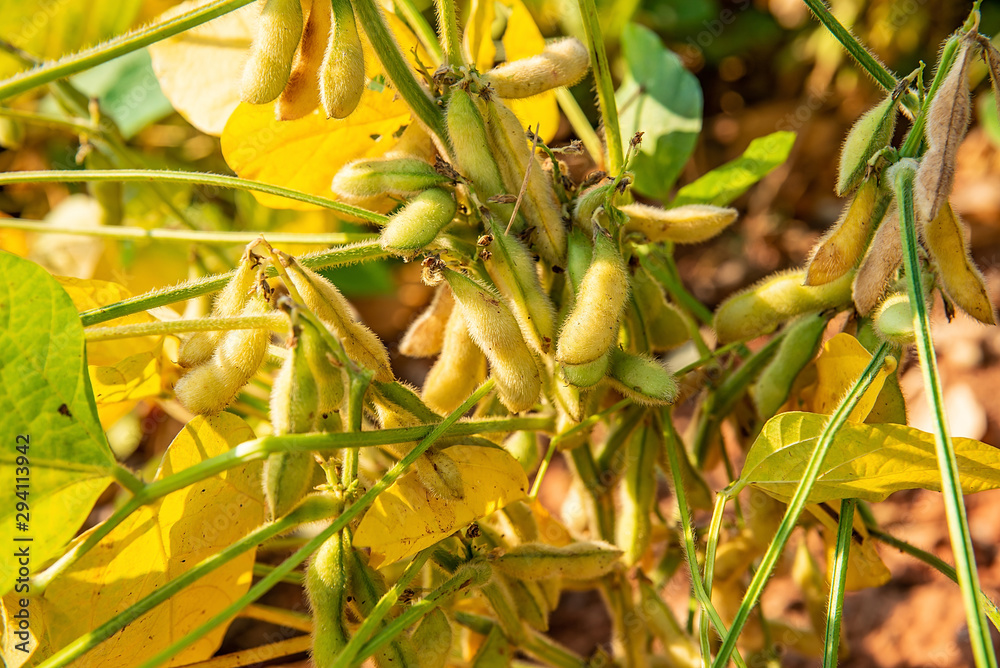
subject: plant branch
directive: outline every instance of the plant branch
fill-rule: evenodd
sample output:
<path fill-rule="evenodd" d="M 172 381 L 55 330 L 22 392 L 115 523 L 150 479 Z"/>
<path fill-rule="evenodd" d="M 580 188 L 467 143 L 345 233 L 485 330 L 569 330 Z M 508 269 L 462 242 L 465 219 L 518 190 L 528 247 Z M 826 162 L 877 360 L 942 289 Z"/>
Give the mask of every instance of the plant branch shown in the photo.
<path fill-rule="evenodd" d="M 713 668 L 724 668 L 728 663 L 740 634 L 749 617 L 751 611 L 756 605 L 767 581 L 772 573 L 819 476 L 823 462 L 839 430 L 881 369 L 888 354 L 890 345 L 884 342 L 875 352 L 870 362 L 845 396 L 843 397 L 819 436 L 795 493 L 788 503 L 786 512 L 771 543 L 761 559 L 760 564 L 749 585 L 729 631 L 726 635 L 713 664 Z M 734 496 L 744 486 L 738 482 L 730 490 L 729 496 Z"/>
<path fill-rule="evenodd" d="M 215 292 L 224 288 L 235 274 L 234 270 L 229 272 L 186 281 L 170 288 L 160 289 L 126 299 L 116 303 L 80 312 L 82 324 L 87 327 L 127 315 L 170 304 Z M 377 241 L 342 246 L 324 251 L 298 256 L 297 260 L 304 266 L 311 269 L 318 269 L 341 266 L 363 261 L 386 257 L 388 253 L 381 248 Z M 275 276 L 277 271 L 272 267 L 268 267 L 267 276 Z"/>
<path fill-rule="evenodd" d="M 141 668 L 153 668 L 162 664 L 218 626 L 229 620 L 242 609 L 258 599 L 307 558 L 331 536 L 342 530 L 372 504 L 379 495 L 393 484 L 428 448 L 481 399 L 493 389 L 495 381 L 490 377 L 459 407 L 434 428 L 428 435 L 394 466 L 372 485 L 364 495 L 351 505 L 328 527 L 307 543 L 223 611 L 143 664 Z"/>
<path fill-rule="evenodd" d="M 275 185 L 225 175 L 199 172 L 135 169 L 115 170 L 61 170 L 10 172 L 0 173 L 0 184 L 55 182 L 160 182 L 205 185 L 254 191 L 283 197 L 296 201 L 306 203 L 381 225 L 388 221 L 386 216 L 330 199 Z"/>
<path fill-rule="evenodd" d="M 913 198 L 913 184 L 915 176 L 915 162 L 905 158 L 890 169 L 889 176 L 894 185 L 900 217 L 901 238 L 908 293 L 912 310 L 916 342 L 925 391 L 934 416 L 933 432 L 952 549 L 956 560 L 956 569 L 964 606 L 975 663 L 980 668 L 996 668 L 997 664 L 989 632 L 978 596 L 980 587 L 953 443 L 947 426 L 942 389 L 938 373 L 922 278 L 923 273 L 919 258 Z"/>
<path fill-rule="evenodd" d="M 616 176 L 624 166 L 624 153 L 612 78 L 603 39 L 599 18 L 594 0 L 578 0 L 580 10 L 586 35 L 592 68 L 597 86 L 598 99 L 605 133 L 607 152 L 607 172 Z"/>
<path fill-rule="evenodd" d="M 422 123 L 447 146 L 448 140 L 443 114 L 415 77 L 410 67 L 407 63 L 394 37 L 387 27 L 382 11 L 374 0 L 352 0 L 352 4 L 359 21 L 374 49 L 387 75 L 396 89 Z"/>
<path fill-rule="evenodd" d="M 127 338 L 200 331 L 223 331 L 247 329 L 260 329 L 281 330 L 288 327 L 288 318 L 284 313 L 277 312 L 259 316 L 224 317 L 189 320 L 160 321 L 125 325 L 114 327 L 104 327 L 85 330 L 85 339 L 89 342 L 107 341 Z"/>
<path fill-rule="evenodd" d="M 855 514 L 856 499 L 844 499 L 841 504 L 834 561 L 832 569 L 833 576 L 831 581 L 825 633 L 823 664 L 823 668 L 837 668 L 842 616 L 848 566 L 848 561 L 853 531 L 853 522 Z"/>
<path fill-rule="evenodd" d="M 89 49 L 31 69 L 0 82 L 0 101 L 31 89 L 88 69 L 167 38 L 250 4 L 254 0 L 216 0 L 165 21 L 153 24 L 134 32 L 119 36 Z"/>

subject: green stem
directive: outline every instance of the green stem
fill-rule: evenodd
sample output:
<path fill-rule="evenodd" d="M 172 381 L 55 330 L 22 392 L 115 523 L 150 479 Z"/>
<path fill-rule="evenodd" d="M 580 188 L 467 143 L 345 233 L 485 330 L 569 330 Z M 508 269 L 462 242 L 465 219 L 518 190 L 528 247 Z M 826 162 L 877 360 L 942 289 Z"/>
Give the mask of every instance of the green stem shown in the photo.
<path fill-rule="evenodd" d="M 300 572 L 292 572 L 287 574 L 282 578 L 282 582 L 295 585 L 304 586 L 305 580 L 304 575 Z M 258 562 L 253 565 L 253 575 L 256 577 L 265 577 L 274 570 L 274 566 Z"/>
<path fill-rule="evenodd" d="M 129 298 L 116 303 L 80 312 L 82 324 L 87 327 L 127 315 L 189 299 L 221 290 L 235 274 L 235 270 L 226 273 L 190 280 L 170 288 L 156 290 Z M 346 265 L 368 260 L 383 258 L 389 255 L 375 241 L 344 246 L 296 257 L 303 266 L 312 269 L 319 269 Z M 268 267 L 267 275 L 273 277 L 276 273 L 273 267 Z"/>
<path fill-rule="evenodd" d="M 190 320 L 159 321 L 112 327 L 104 327 L 85 330 L 85 337 L 88 342 L 94 342 L 136 337 L 200 331 L 223 331 L 247 329 L 269 329 L 277 331 L 288 327 L 288 317 L 283 313 L 277 312 L 260 316 L 227 317 Z"/>
<path fill-rule="evenodd" d="M 897 84 L 897 78 L 883 66 L 865 47 L 861 45 L 857 38 L 835 18 L 823 0 L 802 0 L 817 18 L 840 43 L 845 49 L 873 78 L 880 86 L 891 92 Z"/>
<path fill-rule="evenodd" d="M 979 668 L 996 668 L 997 664 L 985 618 L 977 595 L 980 588 L 953 443 L 947 426 L 942 389 L 938 373 L 922 279 L 923 274 L 917 251 L 918 247 L 913 199 L 913 184 L 916 173 L 913 160 L 907 159 L 894 165 L 889 174 L 894 184 L 899 212 L 904 264 L 909 298 L 911 304 L 917 349 L 927 398 L 934 415 L 933 432 L 952 549 L 956 560 L 956 568 L 968 625 L 974 660 Z"/>
<path fill-rule="evenodd" d="M 823 668 L 837 668 L 844 596 L 845 595 L 849 553 L 852 539 L 856 500 L 851 498 L 841 501 L 841 512 L 838 525 L 837 542 L 832 570 L 833 576 L 831 581 L 825 633 L 823 664 Z"/>
<path fill-rule="evenodd" d="M 372 648 L 368 654 L 363 653 L 367 647 L 366 642 L 371 637 L 373 642 L 384 634 L 381 632 L 373 638 L 373 635 L 402 593 L 419 573 L 430 556 L 432 549 L 425 549 L 420 553 L 409 563 L 397 582 L 381 598 L 336 658 L 332 668 L 345 668 L 363 663 L 364 659 L 379 648 L 381 644 Z M 389 642 L 395 637 L 395 633 L 385 638 L 385 642 Z M 399 630 L 406 628 L 410 624 L 403 624 Z"/>
<path fill-rule="evenodd" d="M 599 105 L 604 126 L 607 149 L 607 172 L 616 176 L 624 166 L 624 153 L 614 92 L 614 88 L 597 11 L 594 0 L 578 0 L 588 44 L 588 48 L 597 88 Z"/>
<path fill-rule="evenodd" d="M 465 63 L 462 55 L 457 16 L 457 8 L 454 0 L 435 0 L 435 6 L 437 14 L 439 32 L 440 32 L 446 58 L 445 64 L 452 67 L 463 66 Z"/>
<path fill-rule="evenodd" d="M 954 582 L 958 583 L 957 573 L 954 568 L 938 557 L 869 524 L 867 527 L 870 535 L 880 541 L 922 561 L 947 577 Z M 1000 632 L 1000 608 L 980 589 L 979 597 L 986 614 L 996 629 Z"/>
<path fill-rule="evenodd" d="M 116 464 L 113 470 L 112 475 L 115 481 L 134 495 L 140 492 L 146 486 L 142 481 L 120 464 Z"/>
<path fill-rule="evenodd" d="M 545 457 L 538 470 L 529 495 L 533 499 L 537 498 L 541 484 L 552 458 L 560 443 L 569 439 L 584 431 L 588 430 L 599 422 L 631 404 L 631 399 L 623 399 L 607 409 L 589 416 L 571 428 L 550 440 Z"/>
<path fill-rule="evenodd" d="M 388 220 L 386 216 L 330 199 L 279 186 L 218 174 L 194 172 L 137 169 L 117 170 L 61 170 L 12 172 L 0 173 L 0 184 L 55 182 L 159 182 L 217 186 L 223 188 L 234 188 L 260 192 L 314 205 L 363 220 L 382 225 Z"/>
<path fill-rule="evenodd" d="M 250 4 L 254 0 L 216 0 L 164 21 L 157 23 L 131 33 L 119 36 L 94 47 L 18 74 L 0 83 L 0 101 L 31 89 L 88 69 L 167 38 Z"/>
<path fill-rule="evenodd" d="M 381 9 L 374 0 L 351 0 L 360 24 L 363 28 L 392 84 L 424 125 L 447 145 L 447 135 L 442 112 L 417 80 L 405 59 L 395 39 L 387 26 Z"/>
<path fill-rule="evenodd" d="M 403 18 L 428 52 L 434 59 L 434 65 L 440 64 L 445 58 L 436 34 L 430 25 L 425 19 L 413 0 L 394 0 L 394 6 L 397 13 L 401 14 Z"/>
<path fill-rule="evenodd" d="M 881 369 L 890 348 L 889 343 L 883 343 L 875 352 L 873 358 L 834 411 L 817 440 L 816 445 L 803 473 L 801 481 L 788 505 L 784 516 L 773 539 L 761 560 L 760 564 L 749 585 L 729 631 L 725 636 L 712 668 L 725 668 L 735 648 L 736 642 L 760 596 L 767 581 L 772 573 L 819 476 L 823 462 L 839 430 Z M 728 494 L 733 497 L 744 485 L 737 483 Z"/>
<path fill-rule="evenodd" d="M 225 244 L 244 245 L 265 234 L 268 241 L 275 244 L 288 245 L 341 245 L 376 240 L 377 236 L 364 233 L 283 233 L 252 231 L 211 231 L 164 229 L 151 229 L 121 226 L 75 227 L 50 224 L 43 221 L 5 218 L 0 218 L 0 229 L 15 229 L 44 234 L 62 234 L 115 239 L 144 240 L 171 243 Z"/>
<path fill-rule="evenodd" d="M 441 436 L 437 431 L 446 421 L 433 425 L 352 433 L 289 434 L 282 436 L 268 436 L 243 443 L 226 452 L 198 463 L 168 477 L 148 484 L 132 498 L 47 569 L 32 580 L 33 589 L 40 594 L 51 580 L 94 546 L 116 526 L 135 510 L 168 494 L 225 471 L 250 462 L 266 459 L 270 454 L 286 452 L 330 452 L 346 449 L 413 442 L 435 434 L 435 440 Z M 485 433 L 508 432 L 521 430 L 542 431 L 552 430 L 554 417 L 523 417 L 490 419 L 448 424 L 445 436 L 459 437 Z"/>
<path fill-rule="evenodd" d="M 494 387 L 494 380 L 489 378 L 459 407 L 434 428 L 427 436 L 393 467 L 374 483 L 364 495 L 351 505 L 328 527 L 287 559 L 270 574 L 253 586 L 246 594 L 235 601 L 223 611 L 143 664 L 141 668 L 153 668 L 167 661 L 218 626 L 229 620 L 242 609 L 262 596 L 317 549 L 331 536 L 342 530 L 372 504 L 379 495 L 388 488 L 441 436 Z"/>
<path fill-rule="evenodd" d="M 189 570 L 164 585 L 91 631 L 69 643 L 47 659 L 41 666 L 48 668 L 56 668 L 70 665 L 77 659 L 147 612 L 188 586 L 240 555 L 272 537 L 285 533 L 302 522 L 291 515 L 263 526 L 223 549 L 219 552 L 208 557 Z"/>
<path fill-rule="evenodd" d="M 569 89 L 565 87 L 560 87 L 555 89 L 556 100 L 569 122 L 572 128 L 581 141 L 593 160 L 599 164 L 603 161 L 604 153 L 600 139 L 590 123 L 586 115 Z"/>
<path fill-rule="evenodd" d="M 679 302 L 704 325 L 713 325 L 713 313 L 685 288 L 671 267 L 662 265 L 663 258 L 651 256 L 648 252 L 641 254 L 640 264 Z"/>
<path fill-rule="evenodd" d="M 71 132 L 75 134 L 92 134 L 98 131 L 94 126 L 82 120 L 47 115 L 7 108 L 0 108 L 0 117 L 5 117 L 33 124 Z"/>
<path fill-rule="evenodd" d="M 528 628 L 524 644 L 518 648 L 555 668 L 585 668 L 590 664 L 567 649 L 557 644 L 549 637 Z M 461 625 L 472 630 L 479 635 L 487 636 L 496 624 L 493 620 L 481 615 L 458 610 L 455 614 L 455 621 Z"/>
<path fill-rule="evenodd" d="M 910 157 L 916 157 L 920 151 L 924 135 L 924 130 L 930 105 L 955 59 L 959 41 L 958 37 L 953 35 L 945 44 L 941 52 L 935 76 L 927 93 L 924 98 L 923 104 L 899 152 L 899 156 L 903 158 Z"/>
<path fill-rule="evenodd" d="M 699 569 L 694 535 L 692 525 L 693 521 L 686 498 L 686 494 L 681 473 L 680 450 L 683 446 L 668 414 L 664 414 L 659 425 L 664 436 L 664 444 L 669 460 L 680 521 L 682 525 L 686 555 L 695 596 L 720 636 L 726 636 L 726 627 L 711 601 L 711 597 L 707 590 Z M 741 668 L 745 668 L 746 664 L 737 649 L 733 660 Z M 705 656 L 706 661 L 711 657 Z"/>
<path fill-rule="evenodd" d="M 404 612 L 387 624 L 368 640 L 355 648 L 356 654 L 345 656 L 357 639 L 366 638 L 374 628 L 374 625 L 370 626 L 366 634 L 361 633 L 368 624 L 367 620 L 357 632 L 334 663 L 333 668 L 346 668 L 351 665 L 359 665 L 366 659 L 392 640 L 404 630 L 469 585 L 468 572 L 460 571 L 419 601 L 410 606 Z M 391 591 L 379 602 L 386 601 Z M 428 556 L 433 550 L 425 550 Z"/>

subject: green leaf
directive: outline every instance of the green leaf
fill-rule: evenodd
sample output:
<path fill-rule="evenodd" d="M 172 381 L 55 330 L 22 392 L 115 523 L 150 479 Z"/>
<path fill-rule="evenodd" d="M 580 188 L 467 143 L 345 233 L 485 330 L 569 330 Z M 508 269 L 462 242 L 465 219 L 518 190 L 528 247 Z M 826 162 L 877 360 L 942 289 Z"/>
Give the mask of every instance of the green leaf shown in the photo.
<path fill-rule="evenodd" d="M 819 503 L 847 498 L 856 498 L 870 502 L 881 501 L 895 491 L 918 488 L 940 491 L 940 478 L 936 458 L 933 435 L 905 425 L 847 423 L 838 431 L 818 479 L 808 498 L 807 503 Z M 829 416 L 813 413 L 790 412 L 780 414 L 768 421 L 750 449 L 737 488 L 753 485 L 779 500 L 788 501 L 793 494 Z M 1000 487 L 1000 449 L 969 438 L 953 438 L 964 495 Z"/>
<path fill-rule="evenodd" d="M 629 139 L 637 132 L 644 132 L 640 151 L 630 165 L 635 174 L 634 189 L 645 195 L 661 199 L 666 198 L 693 150 L 702 125 L 702 92 L 697 78 L 685 69 L 679 57 L 664 47 L 655 33 L 639 25 L 628 24 L 623 31 L 622 46 L 627 69 L 622 85 L 616 94 L 623 138 Z"/>
<path fill-rule="evenodd" d="M 115 59 L 73 77 L 72 83 L 88 96 L 98 98 L 103 111 L 113 119 L 124 137 L 129 139 L 153 122 L 160 120 L 174 111 L 171 103 L 164 95 L 153 71 L 149 51 L 145 48 Z"/>
<path fill-rule="evenodd" d="M 677 206 L 694 203 L 700 203 L 724 206 L 730 203 L 758 181 L 786 161 L 796 138 L 795 132 L 780 131 L 752 140 L 742 156 L 707 173 L 698 179 L 680 189 L 671 206 Z"/>
<path fill-rule="evenodd" d="M 71 540 L 103 490 L 109 485 L 115 462 L 98 420 L 86 366 L 83 329 L 74 303 L 53 277 L 36 264 L 7 253 L 0 253 L 0 431 L 5 440 L 0 456 L 0 546 L 30 545 L 32 572 L 39 569 Z M 17 575 L 17 562 L 8 555 L 0 563 L 0 594 L 10 590 Z M 28 503 L 27 530 L 18 530 L 17 502 Z M 19 477 L 28 477 L 27 495 L 17 496 Z M 25 454 L 15 449 L 22 434 L 29 439 Z M 18 456 L 27 456 L 28 472 L 19 469 Z M 30 536 L 32 542 L 14 542 Z"/>

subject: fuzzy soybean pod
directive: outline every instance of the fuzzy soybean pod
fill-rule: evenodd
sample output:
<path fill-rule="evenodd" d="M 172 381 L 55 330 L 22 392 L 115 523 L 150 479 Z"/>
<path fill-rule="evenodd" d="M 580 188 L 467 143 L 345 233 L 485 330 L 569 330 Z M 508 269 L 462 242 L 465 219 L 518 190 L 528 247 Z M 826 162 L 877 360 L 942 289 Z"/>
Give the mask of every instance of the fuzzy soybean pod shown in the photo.
<path fill-rule="evenodd" d="M 673 402 L 678 392 L 677 380 L 660 362 L 647 356 L 625 352 L 616 347 L 612 349 L 609 370 L 609 377 L 614 387 L 624 395 L 641 405 L 665 405 Z"/>
<path fill-rule="evenodd" d="M 868 315 L 880 301 L 902 260 L 902 252 L 898 210 L 893 207 L 877 230 L 865 256 L 857 272 L 852 289 L 855 307 L 860 316 Z"/>
<path fill-rule="evenodd" d="M 854 125 L 845 140 L 841 153 L 838 172 L 837 195 L 842 196 L 856 188 L 863 180 L 867 172 L 869 160 L 881 149 L 886 147 L 892 139 L 897 115 L 896 100 L 891 93 L 881 103 L 864 114 Z"/>
<path fill-rule="evenodd" d="M 333 26 L 329 34 L 329 40 L 319 74 L 321 104 L 328 118 L 342 119 L 350 115 L 358 105 L 365 89 L 365 65 L 361 41 L 358 32 L 354 14 L 349 0 L 332 0 Z"/>
<path fill-rule="evenodd" d="M 242 256 L 236 272 L 216 298 L 211 313 L 212 317 L 233 317 L 238 315 L 249 301 L 255 283 L 258 263 L 257 256 L 247 251 Z M 223 331 L 194 332 L 181 343 L 178 353 L 178 365 L 188 368 L 203 364 L 211 358 L 224 335 Z"/>
<path fill-rule="evenodd" d="M 304 117 L 316 109 L 319 103 L 319 72 L 323 59 L 332 23 L 332 4 L 324 1 L 311 2 L 299 46 L 297 50 L 288 82 L 282 91 L 275 106 L 276 120 L 294 120 Z"/>
<path fill-rule="evenodd" d="M 736 220 L 738 213 L 735 209 L 701 204 L 691 204 L 669 209 L 634 203 L 619 207 L 629 218 L 625 225 L 625 230 L 639 232 L 652 242 L 669 241 L 679 244 L 698 243 L 715 237 Z"/>
<path fill-rule="evenodd" d="M 591 262 L 581 282 L 576 301 L 563 326 L 559 336 L 556 358 L 565 368 L 582 367 L 596 363 L 606 371 L 610 358 L 609 353 L 618 341 L 620 321 L 628 299 L 628 276 L 625 263 L 613 240 L 601 228 L 596 228 L 594 236 L 594 248 Z"/>
<path fill-rule="evenodd" d="M 490 151 L 484 149 L 488 144 L 487 134 L 483 118 L 468 92 L 460 87 L 454 87 L 451 92 L 447 110 L 446 121 L 450 140 L 454 150 L 454 167 L 473 184 L 477 192 L 485 198 L 506 192 L 505 185 L 497 162 Z M 508 211 L 512 208 L 507 204 Z"/>
<path fill-rule="evenodd" d="M 775 274 L 724 301 L 717 310 L 714 319 L 714 324 L 719 343 L 725 343 L 752 339 L 771 332 L 781 323 L 801 314 L 844 306 L 851 300 L 851 287 L 855 272 L 850 272 L 836 280 L 821 286 L 804 286 L 804 270 L 794 270 Z"/>
<path fill-rule="evenodd" d="M 763 420 L 767 420 L 775 414 L 785 402 L 798 375 L 812 359 L 818 348 L 829 318 L 818 313 L 803 316 L 789 325 L 776 353 L 761 373 L 753 389 L 752 395 L 757 414 Z"/>
<path fill-rule="evenodd" d="M 470 334 L 460 309 L 453 309 L 445 330 L 443 347 L 440 356 L 426 376 L 422 391 L 422 398 L 426 404 L 439 413 L 446 415 L 453 411 L 485 380 L 486 370 L 486 359 Z"/>
<path fill-rule="evenodd" d="M 457 206 L 454 196 L 448 191 L 442 188 L 431 188 L 421 193 L 412 199 L 391 217 L 380 235 L 379 242 L 382 248 L 395 254 L 410 257 L 430 244 L 441 230 L 451 222 L 457 210 Z"/>
<path fill-rule="evenodd" d="M 306 433 L 312 430 L 318 414 L 318 387 L 312 370 L 308 362 L 305 347 L 301 342 L 303 337 L 317 334 L 299 329 L 298 337 L 293 337 L 291 349 L 273 383 L 270 401 L 270 416 L 274 435 Z M 309 491 L 316 461 L 311 453 L 306 451 L 272 453 L 264 463 L 262 475 L 264 494 L 270 516 L 274 518 L 282 517 L 302 499 Z"/>
<path fill-rule="evenodd" d="M 370 615 L 379 600 L 387 591 L 385 580 L 379 572 L 369 566 L 365 559 L 357 550 L 351 549 L 347 559 L 350 568 L 349 585 L 351 604 L 362 619 Z M 420 663 L 412 642 L 408 636 L 400 634 L 373 655 L 374 662 L 378 668 L 420 668 Z M 384 620 L 378 627 L 384 627 Z"/>
<path fill-rule="evenodd" d="M 940 207 L 937 214 L 932 220 L 924 222 L 921 229 L 922 237 L 933 260 L 936 272 L 946 293 L 961 309 L 984 324 L 991 325 L 996 324 L 994 310 L 983 277 L 971 258 L 966 239 L 964 225 L 946 200 Z"/>
<path fill-rule="evenodd" d="M 399 344 L 399 351 L 409 357 L 431 357 L 438 354 L 442 349 L 447 324 L 454 306 L 454 301 L 450 288 L 443 282 L 437 287 L 431 302 L 409 327 Z"/>
<path fill-rule="evenodd" d="M 300 0 L 266 0 L 258 18 L 257 33 L 252 43 L 241 81 L 241 97 L 243 101 L 252 104 L 264 104 L 275 100 L 285 87 L 289 79 L 298 45 L 303 31 L 303 16 Z"/>
<path fill-rule="evenodd" d="M 390 381 L 394 379 L 388 354 L 383 344 L 373 332 L 352 317 L 350 305 L 333 284 L 322 276 L 298 263 L 292 256 L 283 255 L 283 261 L 286 265 L 286 271 L 295 288 L 304 301 L 304 305 L 320 319 L 341 341 L 349 357 L 375 372 L 375 379 L 382 381 Z"/>
<path fill-rule="evenodd" d="M 270 331 L 265 329 L 228 330 L 221 339 L 212 357 L 206 362 L 196 367 L 182 377 L 175 386 L 176 397 L 189 411 L 200 414 L 215 414 L 226 408 L 260 367 L 264 359 L 270 337 Z M 254 294 L 238 315 L 250 317 L 268 314 L 272 309 L 263 297 Z"/>
<path fill-rule="evenodd" d="M 362 200 L 387 195 L 397 197 L 409 197 L 425 190 L 448 182 L 448 178 L 436 171 L 432 165 L 422 159 L 410 157 L 399 157 L 387 159 L 357 160 L 346 164 L 333 178 L 331 188 L 334 193 L 349 200 Z"/>
<path fill-rule="evenodd" d="M 541 378 L 535 358 L 526 343 L 516 320 L 497 294 L 472 279 L 454 271 L 446 270 L 444 276 L 452 290 L 472 338 L 488 359 L 492 375 L 495 379 L 501 402 L 513 413 L 529 410 L 537 401 L 541 388 Z"/>
<path fill-rule="evenodd" d="M 668 302 L 658 282 L 650 276 L 646 269 L 640 266 L 635 271 L 631 278 L 632 298 L 641 312 L 648 342 L 652 351 L 656 352 L 670 350 L 684 344 L 690 337 L 690 331 L 685 316 L 674 306 Z"/>
<path fill-rule="evenodd" d="M 971 119 L 971 100 L 967 74 L 972 48 L 968 41 L 960 45 L 953 64 L 941 84 L 928 109 L 925 133 L 929 148 L 920 161 L 914 191 L 914 205 L 919 219 L 924 221 L 934 219 L 952 191 L 958 149 Z"/>
<path fill-rule="evenodd" d="M 315 420 L 312 428 L 317 431 L 332 432 L 340 432 L 344 428 L 340 412 L 345 392 L 345 378 L 341 367 L 331 364 L 329 349 L 317 331 L 307 322 L 301 322 L 302 332 L 298 344 L 302 348 L 317 388 L 317 403 Z"/>
<path fill-rule="evenodd" d="M 876 180 L 872 177 L 861 184 L 846 210 L 831 230 L 821 238 L 815 247 L 807 264 L 805 281 L 807 285 L 822 285 L 842 276 L 861 260 L 874 228 L 880 222 L 889 202 L 889 195 L 881 195 Z"/>
<path fill-rule="evenodd" d="M 347 532 L 337 532 L 321 545 L 310 562 L 305 575 L 306 590 L 313 615 L 312 658 L 316 668 L 329 668 L 334 665 L 337 658 L 348 642 L 345 614 L 349 594 L 351 569 L 348 562 L 351 558 L 350 538 Z"/>
<path fill-rule="evenodd" d="M 511 577 L 529 580 L 542 580 L 554 577 L 563 577 L 576 580 L 589 580 L 599 578 L 611 571 L 624 552 L 612 544 L 602 541 L 582 541 L 563 546 L 554 546 L 542 543 L 527 543 L 514 547 L 494 559 L 493 564 L 497 571 Z"/>
<path fill-rule="evenodd" d="M 626 467 L 624 473 L 624 484 L 619 486 L 620 509 L 616 514 L 616 542 L 623 551 L 622 560 L 629 567 L 636 565 L 642 557 L 649 545 L 651 536 L 651 517 L 656 499 L 657 485 L 657 460 L 660 442 L 648 418 L 629 440 L 626 450 Z"/>
<path fill-rule="evenodd" d="M 482 77 L 483 81 L 491 86 L 496 94 L 501 98 L 514 99 L 530 97 L 554 88 L 573 85 L 583 78 L 589 68 L 589 56 L 586 46 L 576 38 L 569 37 L 549 42 L 538 55 L 505 63 L 485 73 Z"/>
<path fill-rule="evenodd" d="M 887 297 L 878 308 L 872 320 L 876 333 L 883 339 L 899 345 L 909 345 L 914 341 L 915 335 L 913 324 L 913 313 L 908 295 L 904 293 L 897 293 Z"/>
<path fill-rule="evenodd" d="M 471 668 L 508 668 L 512 663 L 516 650 L 500 626 L 492 625 L 484 640 L 475 653 L 470 664 Z"/>
<path fill-rule="evenodd" d="M 421 668 L 440 668 L 446 665 L 451 649 L 453 637 L 453 631 L 448 617 L 440 608 L 436 607 L 426 614 L 411 636 L 412 643 L 418 650 L 418 656 Z"/>
<path fill-rule="evenodd" d="M 520 209 L 529 224 L 535 228 L 533 240 L 541 255 L 551 263 L 559 263 L 566 251 L 566 231 L 562 218 L 562 210 L 556 198 L 550 174 L 543 169 L 528 144 L 524 128 L 516 116 L 501 100 L 495 99 L 484 103 L 485 111 L 484 116 L 489 146 L 498 163 L 503 181 L 508 193 L 519 193 L 530 163 L 531 168 L 527 178 L 527 185 Z"/>

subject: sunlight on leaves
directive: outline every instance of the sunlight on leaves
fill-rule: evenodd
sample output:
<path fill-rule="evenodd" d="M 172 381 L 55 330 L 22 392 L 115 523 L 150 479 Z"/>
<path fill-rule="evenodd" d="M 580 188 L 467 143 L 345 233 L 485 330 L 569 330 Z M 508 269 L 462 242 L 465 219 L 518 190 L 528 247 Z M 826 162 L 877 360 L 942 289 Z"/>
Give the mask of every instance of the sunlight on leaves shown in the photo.
<path fill-rule="evenodd" d="M 847 333 L 840 333 L 823 344 L 820 354 L 815 362 L 816 378 L 815 384 L 804 388 L 801 394 L 801 410 L 830 415 L 867 366 L 873 357 L 857 339 Z M 894 359 L 879 371 L 873 382 L 848 417 L 848 421 L 863 422 L 875 405 L 884 384 L 890 372 L 896 370 Z"/>
<path fill-rule="evenodd" d="M 83 330 L 74 304 L 52 276 L 36 264 L 6 253 L 0 253 L 0 319 L 4 326 L 0 328 L 0 429 L 10 443 L 0 451 L 0 473 L 7 482 L 0 490 L 0 544 L 9 546 L 29 528 L 16 529 L 16 502 L 26 500 L 18 495 L 14 477 L 28 475 L 18 457 L 26 456 L 30 470 L 30 527 L 32 566 L 38 568 L 61 552 L 91 511 L 102 491 L 109 485 L 115 461 L 101 429 L 85 371 Z M 0 591 L 5 593 L 13 586 L 17 568 L 16 560 L 6 557 L 0 561 Z M 27 448 L 21 453 L 14 447 L 26 441 Z"/>
<path fill-rule="evenodd" d="M 839 500 L 852 497 L 871 502 L 881 501 L 895 491 L 918 488 L 940 491 L 941 487 L 933 435 L 908 426 L 891 424 L 872 425 L 847 422 L 838 432 L 822 466 L 820 475 L 808 498 L 809 503 Z M 768 421 L 750 449 L 737 488 L 753 485 L 779 500 L 786 501 L 793 495 L 828 417 L 814 413 L 791 412 L 778 415 Z M 953 438 L 963 494 L 1000 488 L 1000 449 L 972 439 Z"/>
<path fill-rule="evenodd" d="M 454 461 L 461 475 L 464 487 L 464 498 L 446 499 L 433 495 L 419 480 L 415 471 L 406 474 L 380 495 L 365 515 L 354 536 L 354 546 L 372 548 L 371 563 L 375 567 L 396 562 L 434 544 L 473 521 L 487 516 L 513 502 L 526 498 L 527 478 L 517 461 L 505 451 L 473 446 L 453 446 L 441 452 Z"/>
<path fill-rule="evenodd" d="M 764 177 L 787 160 L 796 138 L 795 132 L 780 131 L 752 140 L 741 156 L 712 170 L 680 189 L 671 206 L 699 203 L 725 207 Z"/>
<path fill-rule="evenodd" d="M 32 629 L 40 642 L 35 661 L 116 615 L 208 557 L 246 535 L 264 520 L 259 463 L 253 463 L 196 483 L 132 514 L 64 573 L 52 581 L 42 597 L 32 600 Z M 256 551 L 251 550 L 199 580 L 117 633 L 73 665 L 78 666 L 137 665 L 213 616 L 248 590 Z M 210 418 L 198 417 L 186 425 L 167 450 L 156 477 L 158 481 L 255 437 L 249 426 L 233 414 L 223 413 Z M 221 643 L 225 628 L 220 627 L 178 654 L 166 665 L 177 666 L 209 658 Z M 10 598 L 4 602 L 11 609 Z"/>
<path fill-rule="evenodd" d="M 221 134 L 229 117 L 240 103 L 240 82 L 249 47 L 253 37 L 260 3 L 253 3 L 241 9 L 150 46 L 153 68 L 162 90 L 177 112 L 195 127 L 205 133 L 217 136 Z M 188 11 L 203 3 L 198 0 L 189 0 L 168 10 L 158 20 L 164 20 Z"/>
<path fill-rule="evenodd" d="M 227 163 L 240 177 L 295 189 L 315 195 L 332 197 L 330 186 L 333 177 L 345 163 L 355 159 L 377 157 L 391 149 L 398 142 L 394 134 L 412 121 L 409 108 L 390 88 L 378 92 L 367 90 L 354 114 L 343 120 L 327 119 L 316 112 L 296 121 L 276 121 L 271 106 L 240 104 L 229 120 L 222 135 L 222 150 Z M 253 193 L 261 204 L 275 208 L 312 209 L 317 207 L 261 193 Z"/>

